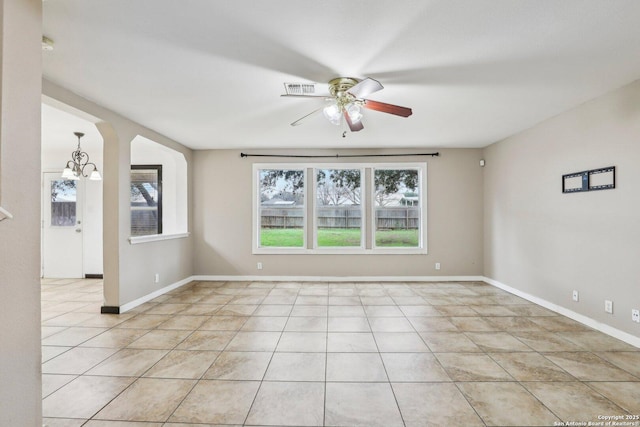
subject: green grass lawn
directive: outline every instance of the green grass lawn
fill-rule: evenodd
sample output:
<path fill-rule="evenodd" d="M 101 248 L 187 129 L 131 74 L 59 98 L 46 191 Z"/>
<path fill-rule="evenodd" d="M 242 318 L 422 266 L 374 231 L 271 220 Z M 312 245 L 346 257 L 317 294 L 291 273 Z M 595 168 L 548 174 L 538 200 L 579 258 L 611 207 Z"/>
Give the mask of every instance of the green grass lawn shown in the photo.
<path fill-rule="evenodd" d="M 302 247 L 303 243 L 303 229 L 273 229 L 261 229 L 260 236 L 260 247 Z"/>
<path fill-rule="evenodd" d="M 419 247 L 419 230 L 415 229 L 399 229 L 397 230 L 380 230 L 375 233 L 375 239 L 377 247 Z"/>
<path fill-rule="evenodd" d="M 303 243 L 303 229 L 262 229 L 260 235 L 261 247 L 302 247 Z M 359 229 L 320 229 L 318 232 L 318 246 L 323 247 L 347 247 L 360 246 L 361 232 Z M 381 247 L 417 247 L 419 243 L 419 239 L 418 230 L 381 230 L 376 232 L 376 246 Z"/>
<path fill-rule="evenodd" d="M 361 230 L 356 228 L 357 229 L 318 229 L 318 247 L 343 247 L 352 246 L 359 247 L 361 244 Z"/>

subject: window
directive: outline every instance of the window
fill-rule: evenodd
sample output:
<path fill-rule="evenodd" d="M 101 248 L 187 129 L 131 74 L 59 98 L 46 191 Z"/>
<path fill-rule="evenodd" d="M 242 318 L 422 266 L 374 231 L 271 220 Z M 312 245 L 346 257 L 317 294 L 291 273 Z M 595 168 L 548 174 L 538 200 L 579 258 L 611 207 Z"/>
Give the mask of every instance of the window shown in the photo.
<path fill-rule="evenodd" d="M 305 169 L 273 169 L 259 169 L 257 175 L 259 183 L 259 209 L 258 216 L 260 221 L 258 231 L 258 247 L 265 248 L 271 247 L 284 248 L 303 248 L 305 244 Z"/>
<path fill-rule="evenodd" d="M 151 197 L 154 201 L 148 204 L 139 188 L 133 190 L 132 196 L 137 196 L 137 200 L 133 201 L 138 219 L 132 221 L 132 232 L 129 240 L 131 244 L 147 243 L 162 240 L 188 237 L 188 211 L 189 185 L 188 166 L 187 159 L 183 153 L 144 137 L 137 135 L 131 142 L 131 165 L 142 165 L 143 170 L 151 165 L 151 181 L 144 185 L 145 177 L 141 175 L 142 188 L 151 193 L 157 192 L 157 198 Z M 153 188 L 154 174 L 158 170 L 158 189 Z M 142 227 L 136 229 L 136 221 Z M 132 170 L 137 170 L 138 166 L 134 166 Z M 153 223 L 146 223 L 153 218 Z"/>
<path fill-rule="evenodd" d="M 51 180 L 51 226 L 56 226 L 63 227 L 76 225 L 76 213 L 77 191 L 77 181 L 73 180 Z"/>
<path fill-rule="evenodd" d="M 162 165 L 131 165 L 131 236 L 144 236 L 149 235 L 162 234 Z"/>
<path fill-rule="evenodd" d="M 420 188 L 419 169 L 415 168 L 405 169 L 395 169 L 377 168 L 374 172 L 375 204 L 375 237 L 374 242 L 376 247 L 411 247 L 415 248 L 420 246 Z"/>
<path fill-rule="evenodd" d="M 361 169 L 316 169 L 315 227 L 316 247 L 363 247 L 362 220 L 361 187 L 362 173 Z"/>
<path fill-rule="evenodd" d="M 304 164 L 268 165 L 254 165 L 254 253 L 392 253 L 403 254 L 426 253 L 426 163 L 416 164 L 377 164 L 373 165 L 345 164 L 308 165 Z M 311 197 L 306 197 L 305 185 L 309 180 L 312 184 Z M 310 239 L 307 243 L 307 229 Z"/>

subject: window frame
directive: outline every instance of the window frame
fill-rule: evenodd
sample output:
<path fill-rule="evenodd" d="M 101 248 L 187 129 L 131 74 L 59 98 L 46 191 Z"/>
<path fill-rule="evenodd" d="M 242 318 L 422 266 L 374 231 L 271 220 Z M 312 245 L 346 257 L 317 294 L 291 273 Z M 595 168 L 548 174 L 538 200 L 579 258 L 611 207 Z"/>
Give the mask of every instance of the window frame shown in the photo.
<path fill-rule="evenodd" d="M 426 163 L 392 163 L 388 164 L 380 164 L 371 167 L 370 186 L 370 192 L 372 201 L 371 206 L 372 211 L 370 228 L 371 232 L 371 241 L 372 249 L 377 253 L 387 253 L 391 254 L 396 253 L 400 254 L 415 253 L 427 254 L 427 221 L 426 217 L 427 207 L 427 202 L 426 175 L 427 167 Z M 376 246 L 376 240 L 377 222 L 375 212 L 375 170 L 408 170 L 410 169 L 416 169 L 418 173 L 419 215 L 419 241 L 417 247 L 412 247 Z"/>
<path fill-rule="evenodd" d="M 427 242 L 427 194 L 427 162 L 354 163 L 324 162 L 322 163 L 253 163 L 252 168 L 252 254 L 367 254 L 376 255 L 385 254 L 408 255 L 422 255 L 428 253 Z M 420 208 L 419 222 L 420 226 L 418 247 L 375 247 L 375 169 L 418 169 Z M 325 169 L 361 169 L 361 207 L 362 211 L 361 234 L 361 243 L 360 247 L 343 246 L 339 247 L 317 247 L 317 227 L 318 223 L 316 205 L 317 179 L 317 171 Z M 260 229 L 261 225 L 260 210 L 260 171 L 271 169 L 296 170 L 304 170 L 304 204 L 303 247 L 260 247 Z M 311 188 L 308 184 L 312 178 Z"/>
<path fill-rule="evenodd" d="M 253 220 L 252 241 L 252 253 L 257 254 L 293 254 L 307 251 L 308 211 L 309 207 L 308 198 L 309 189 L 308 184 L 308 168 L 299 164 L 289 163 L 279 164 L 273 163 L 265 164 L 253 164 L 252 180 L 253 184 L 252 191 L 253 200 L 252 211 Z M 303 201 L 303 244 L 299 247 L 290 247 L 282 246 L 264 247 L 260 246 L 261 242 L 261 214 L 260 191 L 261 186 L 260 179 L 260 172 L 263 170 L 303 170 L 303 186 L 304 190 Z"/>
<path fill-rule="evenodd" d="M 363 164 L 341 163 L 329 163 L 325 164 L 315 164 L 312 169 L 313 179 L 313 205 L 311 208 L 313 211 L 313 219 L 312 223 L 313 235 L 312 249 L 314 253 L 322 253 L 324 252 L 332 254 L 339 253 L 363 253 L 366 249 L 366 209 L 368 199 L 366 189 L 366 169 Z M 361 198 L 360 209 L 361 213 L 360 242 L 360 246 L 318 246 L 318 222 L 319 224 L 317 205 L 317 192 L 318 188 L 317 173 L 321 170 L 359 170 L 361 175 L 361 181 L 360 188 Z"/>
<path fill-rule="evenodd" d="M 144 238 L 149 236 L 153 236 L 162 235 L 163 231 L 163 227 L 162 190 L 162 164 L 153 164 L 149 165 L 145 164 L 135 164 L 130 165 L 130 171 L 139 170 L 156 170 L 158 182 L 158 186 L 157 191 L 158 195 L 157 208 L 157 213 L 158 221 L 156 233 L 151 234 L 137 235 L 133 235 L 132 232 L 133 222 L 131 222 L 130 227 L 130 236 L 133 238 Z M 133 212 L 133 206 L 130 205 L 130 212 Z"/>

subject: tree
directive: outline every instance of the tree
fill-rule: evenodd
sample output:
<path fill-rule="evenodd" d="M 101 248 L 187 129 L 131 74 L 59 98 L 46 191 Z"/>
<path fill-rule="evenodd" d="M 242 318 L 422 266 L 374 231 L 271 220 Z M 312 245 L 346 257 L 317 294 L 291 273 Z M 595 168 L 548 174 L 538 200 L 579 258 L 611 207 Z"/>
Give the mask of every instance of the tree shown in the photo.
<path fill-rule="evenodd" d="M 285 189 L 295 193 L 298 192 L 304 188 L 304 170 L 268 169 L 270 170 L 262 170 L 260 175 L 261 185 L 263 189 L 270 189 L 275 191 L 279 187 L 278 182 L 282 183 L 284 180 Z"/>
<path fill-rule="evenodd" d="M 359 205 L 361 201 L 361 171 L 358 169 L 334 169 L 326 171 L 330 172 L 329 179 L 332 184 L 343 199 L 350 202 L 352 204 Z M 320 173 L 325 171 L 319 171 L 318 176 L 318 182 L 320 182 Z"/>
<path fill-rule="evenodd" d="M 51 201 L 56 203 L 57 196 L 67 193 L 72 189 L 75 196 L 76 184 L 76 180 L 52 180 L 51 183 Z"/>
<path fill-rule="evenodd" d="M 362 179 L 360 169 L 323 169 L 318 171 L 316 178 L 321 192 L 320 197 L 324 203 L 325 199 L 329 204 L 342 204 L 346 198 L 354 204 L 360 204 L 361 196 L 360 192 Z M 416 190 L 419 182 L 418 171 L 414 169 L 377 169 L 374 174 L 375 198 L 380 206 L 385 206 L 390 200 L 389 196 L 403 189 Z M 286 183 L 286 190 L 297 193 L 304 188 L 304 170 L 268 169 L 270 170 L 262 170 L 260 178 L 262 187 L 274 190 L 278 187 L 279 180 Z M 342 203 L 335 203 L 341 199 Z"/>
<path fill-rule="evenodd" d="M 317 172 L 317 197 L 323 205 L 342 205 L 350 202 L 350 204 L 359 204 L 360 195 L 359 180 L 360 170 L 332 170 L 324 169 Z M 357 183 L 352 183 L 346 186 L 344 176 L 355 173 L 357 176 Z"/>
<path fill-rule="evenodd" d="M 375 191 L 375 200 L 379 206 L 386 206 L 390 200 L 389 196 L 398 192 L 403 189 L 417 190 L 418 184 L 418 171 L 414 169 L 380 169 L 375 171 L 374 175 Z"/>

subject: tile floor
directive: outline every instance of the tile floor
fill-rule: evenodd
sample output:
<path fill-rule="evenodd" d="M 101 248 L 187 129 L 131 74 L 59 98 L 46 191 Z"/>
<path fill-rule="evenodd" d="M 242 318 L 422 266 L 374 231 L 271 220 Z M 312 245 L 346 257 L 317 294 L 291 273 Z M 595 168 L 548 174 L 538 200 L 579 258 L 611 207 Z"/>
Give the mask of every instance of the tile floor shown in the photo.
<path fill-rule="evenodd" d="M 390 283 L 194 282 L 121 315 L 101 315 L 102 283 L 94 280 L 42 280 L 43 410 L 45 426 L 130 427 L 247 426 L 551 426 L 566 422 L 598 422 L 600 416 L 640 416 L 640 350 L 484 283 Z"/>

